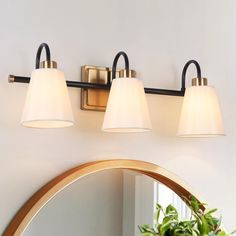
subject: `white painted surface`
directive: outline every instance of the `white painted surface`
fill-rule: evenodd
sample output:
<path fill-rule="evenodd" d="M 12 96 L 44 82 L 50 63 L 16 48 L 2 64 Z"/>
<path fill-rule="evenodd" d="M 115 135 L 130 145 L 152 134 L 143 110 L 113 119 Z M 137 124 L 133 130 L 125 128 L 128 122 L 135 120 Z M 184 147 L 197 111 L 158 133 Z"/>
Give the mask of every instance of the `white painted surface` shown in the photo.
<path fill-rule="evenodd" d="M 222 211 L 226 227 L 231 228 L 235 227 L 236 167 L 235 153 L 236 127 L 235 91 L 236 85 L 236 2 L 232 0 L 149 0 L 145 1 L 127 0 L 79 0 L 23 1 L 10 0 L 1 2 L 0 17 L 1 45 L 0 94 L 1 115 L 0 120 L 0 140 L 1 144 L 0 167 L 1 176 L 0 181 L 1 192 L 0 211 L 0 231 L 1 233 L 21 205 L 42 185 L 65 170 L 85 162 L 103 159 L 118 158 L 126 158 L 144 160 L 160 165 L 177 174 L 188 183 L 205 200 Z M 221 99 L 222 109 L 227 136 L 215 139 L 183 139 L 175 137 L 181 105 L 183 98 L 147 95 L 154 132 L 142 134 L 109 134 L 100 132 L 104 113 L 80 111 L 79 106 L 80 93 L 78 89 L 69 89 L 76 122 L 73 128 L 54 130 L 42 130 L 26 129 L 19 124 L 28 85 L 20 84 L 7 84 L 7 74 L 29 75 L 34 68 L 37 46 L 44 41 L 50 44 L 52 55 L 69 80 L 80 80 L 80 66 L 86 64 L 111 65 L 115 54 L 120 50 L 126 51 L 129 55 L 131 66 L 139 72 L 139 76 L 147 87 L 179 88 L 182 68 L 187 60 L 193 58 L 198 60 L 202 66 L 203 75 L 209 78 L 209 84 L 215 86 Z M 188 75 L 195 75 L 194 70 L 190 69 Z"/>
<path fill-rule="evenodd" d="M 83 178 L 66 188 L 61 192 L 47 204 L 45 206 L 33 220 L 23 235 L 26 236 L 63 236 L 67 235 L 69 236 L 88 235 L 86 236 L 99 235 L 109 236 L 111 235 L 118 236 L 122 235 L 122 223 L 123 187 L 123 176 L 122 171 L 112 171 L 108 170 L 90 175 Z"/>
<path fill-rule="evenodd" d="M 148 224 L 152 226 L 153 224 L 154 207 L 155 203 L 154 196 L 154 187 L 155 183 L 152 178 L 147 177 L 145 178 L 141 175 L 137 176 L 135 176 L 135 224 L 133 225 L 139 225 Z M 140 235 L 139 231 L 137 227 L 135 227 L 135 236 L 139 236 Z M 172 190 L 169 191 L 173 192 Z"/>
<path fill-rule="evenodd" d="M 122 225 L 123 223 L 122 232 L 122 236 L 128 236 L 135 235 L 135 231 L 137 227 L 137 224 L 135 228 L 135 202 L 136 204 L 135 197 L 135 176 L 132 172 L 125 170 L 123 172 L 123 214 Z"/>
<path fill-rule="evenodd" d="M 22 236 L 53 236 L 51 235 L 63 236 L 67 235 L 71 236 L 84 235 L 88 236 L 99 235 L 108 236 L 112 235 L 117 236 L 139 236 L 140 232 L 138 226 L 145 224 L 153 225 L 153 221 L 154 209 L 156 204 L 156 200 L 165 207 L 170 204 L 174 204 L 179 209 L 175 201 L 178 197 L 172 190 L 149 177 L 133 171 L 116 169 L 118 170 L 108 170 L 95 173 L 87 176 L 79 180 L 67 187 L 53 198 L 42 208 L 29 225 Z M 184 202 L 179 198 L 179 207 L 183 206 Z M 154 194 L 156 186 L 158 188 L 158 192 Z M 167 203 L 165 199 L 169 200 Z"/>

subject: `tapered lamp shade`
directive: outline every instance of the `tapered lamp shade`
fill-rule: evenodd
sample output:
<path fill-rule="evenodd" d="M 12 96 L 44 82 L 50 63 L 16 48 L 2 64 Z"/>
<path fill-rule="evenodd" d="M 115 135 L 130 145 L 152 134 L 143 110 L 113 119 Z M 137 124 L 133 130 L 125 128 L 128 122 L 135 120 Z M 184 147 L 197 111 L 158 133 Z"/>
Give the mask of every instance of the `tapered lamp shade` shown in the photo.
<path fill-rule="evenodd" d="M 35 128 L 54 128 L 67 127 L 73 125 L 74 121 L 68 92 L 63 72 L 57 69 L 49 68 L 40 68 L 42 69 L 37 69 L 32 72 L 31 78 L 26 99 L 21 122 L 23 126 Z"/>
<path fill-rule="evenodd" d="M 138 79 L 132 78 L 117 78 L 112 81 L 112 84 L 110 92 L 107 106 L 104 119 L 102 130 L 108 132 L 140 132 L 147 131 L 151 130 L 151 125 L 147 103 L 143 85 L 142 81 Z"/>
<path fill-rule="evenodd" d="M 220 135 L 224 135 L 224 130 L 222 118 L 218 98 L 216 92 L 214 88 L 209 86 L 194 86 L 187 88 L 185 94 L 183 102 L 178 131 L 177 135 L 185 137 L 212 137 Z"/>

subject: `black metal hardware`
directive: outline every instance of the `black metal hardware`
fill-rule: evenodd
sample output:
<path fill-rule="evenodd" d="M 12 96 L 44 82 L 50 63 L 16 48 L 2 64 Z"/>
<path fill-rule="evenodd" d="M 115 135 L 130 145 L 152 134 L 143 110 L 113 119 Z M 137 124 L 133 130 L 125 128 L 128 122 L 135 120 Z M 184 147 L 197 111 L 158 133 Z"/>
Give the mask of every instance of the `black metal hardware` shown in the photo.
<path fill-rule="evenodd" d="M 201 69 L 199 63 L 195 60 L 189 60 L 185 65 L 182 72 L 182 83 L 181 90 L 185 90 L 186 74 L 188 67 L 192 64 L 194 64 L 196 66 L 197 72 L 197 78 L 200 78 L 201 80 Z"/>
<path fill-rule="evenodd" d="M 186 73 L 188 68 L 190 64 L 194 64 L 196 66 L 197 72 L 197 77 L 201 79 L 201 70 L 200 66 L 198 62 L 194 60 L 189 60 L 185 65 L 182 72 L 181 89 L 179 90 L 173 90 L 154 88 L 144 88 L 145 92 L 145 93 L 152 94 L 156 94 L 174 96 L 184 96 L 185 91 Z M 106 84 L 90 83 L 86 82 L 72 81 L 66 81 L 67 86 L 70 87 L 80 88 L 87 89 L 100 89 L 109 90 L 111 87 L 111 81 L 110 81 Z M 125 61 L 125 69 L 127 73 L 129 70 L 129 61 L 128 57 L 126 53 L 122 51 L 120 51 L 115 57 L 112 67 L 112 79 L 115 79 L 115 75 L 116 71 L 117 63 L 120 56 L 123 56 Z M 40 68 L 39 67 L 41 54 L 43 48 L 45 48 L 46 54 L 46 60 L 49 61 L 51 60 L 50 55 L 50 51 L 49 47 L 46 43 L 42 43 L 39 47 L 37 52 L 36 59 L 36 69 Z M 29 83 L 30 81 L 30 77 L 26 77 L 10 75 L 9 78 L 9 82 Z"/>
<path fill-rule="evenodd" d="M 117 54 L 114 59 L 112 67 L 112 80 L 115 79 L 115 76 L 117 65 L 118 60 L 120 56 L 123 56 L 125 61 L 125 66 L 126 74 L 129 70 L 129 61 L 128 57 L 126 53 L 122 51 L 121 51 L 118 53 Z"/>
<path fill-rule="evenodd" d="M 39 47 L 37 51 L 36 58 L 36 67 L 34 68 L 39 69 L 40 63 L 41 53 L 43 48 L 45 48 L 46 54 L 46 60 L 49 61 L 51 60 L 50 49 L 48 45 L 49 44 L 43 43 L 39 46 Z"/>
<path fill-rule="evenodd" d="M 70 87 L 80 88 L 89 89 L 100 89 L 109 90 L 111 86 L 111 84 L 104 84 L 92 83 L 73 81 L 66 81 L 67 86 Z M 164 89 L 148 88 L 144 88 L 145 92 L 145 93 L 150 94 L 168 95 L 171 96 L 184 96 L 184 91 L 182 90 L 170 90 Z M 30 77 L 26 77 L 10 75 L 9 78 L 9 82 L 28 83 L 30 82 Z"/>
<path fill-rule="evenodd" d="M 184 96 L 185 90 L 181 91 L 183 90 L 171 90 L 165 89 L 149 88 L 144 88 L 145 92 L 145 93 L 150 94 L 168 95 L 169 96 Z"/>
<path fill-rule="evenodd" d="M 109 90 L 111 86 L 111 84 L 104 84 L 92 83 L 84 82 L 70 81 L 66 81 L 67 86 L 70 87 L 80 88 L 89 89 L 100 89 Z M 9 75 L 9 82 L 27 83 L 31 82 L 30 81 L 30 77 L 25 77 L 19 76 Z"/>

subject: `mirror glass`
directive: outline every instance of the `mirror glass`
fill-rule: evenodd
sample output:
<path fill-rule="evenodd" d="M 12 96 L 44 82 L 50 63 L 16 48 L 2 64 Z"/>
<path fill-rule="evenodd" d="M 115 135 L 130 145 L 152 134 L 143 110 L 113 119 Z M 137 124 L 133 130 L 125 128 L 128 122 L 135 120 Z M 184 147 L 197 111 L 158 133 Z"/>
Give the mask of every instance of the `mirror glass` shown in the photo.
<path fill-rule="evenodd" d="M 165 207 L 170 204 L 174 205 L 180 213 L 180 217 L 184 218 L 189 216 L 190 210 L 179 196 L 166 186 L 147 176 L 134 171 L 123 169 L 111 169 L 91 174 L 78 180 L 60 192 L 43 207 L 28 226 L 23 236 L 117 236 L 136 236 L 140 235 L 138 225 L 147 224 L 153 225 L 153 218 L 156 202 Z"/>

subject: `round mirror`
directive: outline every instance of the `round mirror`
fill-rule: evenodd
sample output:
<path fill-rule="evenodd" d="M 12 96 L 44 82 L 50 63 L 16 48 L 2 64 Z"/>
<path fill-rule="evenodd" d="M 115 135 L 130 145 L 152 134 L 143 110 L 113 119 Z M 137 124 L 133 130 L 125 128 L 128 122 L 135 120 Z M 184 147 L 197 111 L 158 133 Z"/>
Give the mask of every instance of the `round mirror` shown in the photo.
<path fill-rule="evenodd" d="M 138 225 L 148 224 L 152 225 L 155 208 L 157 203 L 165 207 L 171 203 L 178 211 L 180 217 L 185 218 L 190 215 L 190 211 L 188 207 L 182 199 L 182 197 L 189 198 L 192 194 L 189 190 L 177 177 L 165 170 L 153 164 L 139 161 L 121 160 L 111 160 L 85 164 L 67 171 L 50 182 L 37 192 L 21 209 L 9 225 L 3 235 L 6 236 L 14 235 L 33 236 L 53 236 L 51 235 L 63 236 L 68 235 L 73 236 L 82 235 L 91 236 L 96 235 L 111 236 L 136 236 L 140 235 Z"/>

